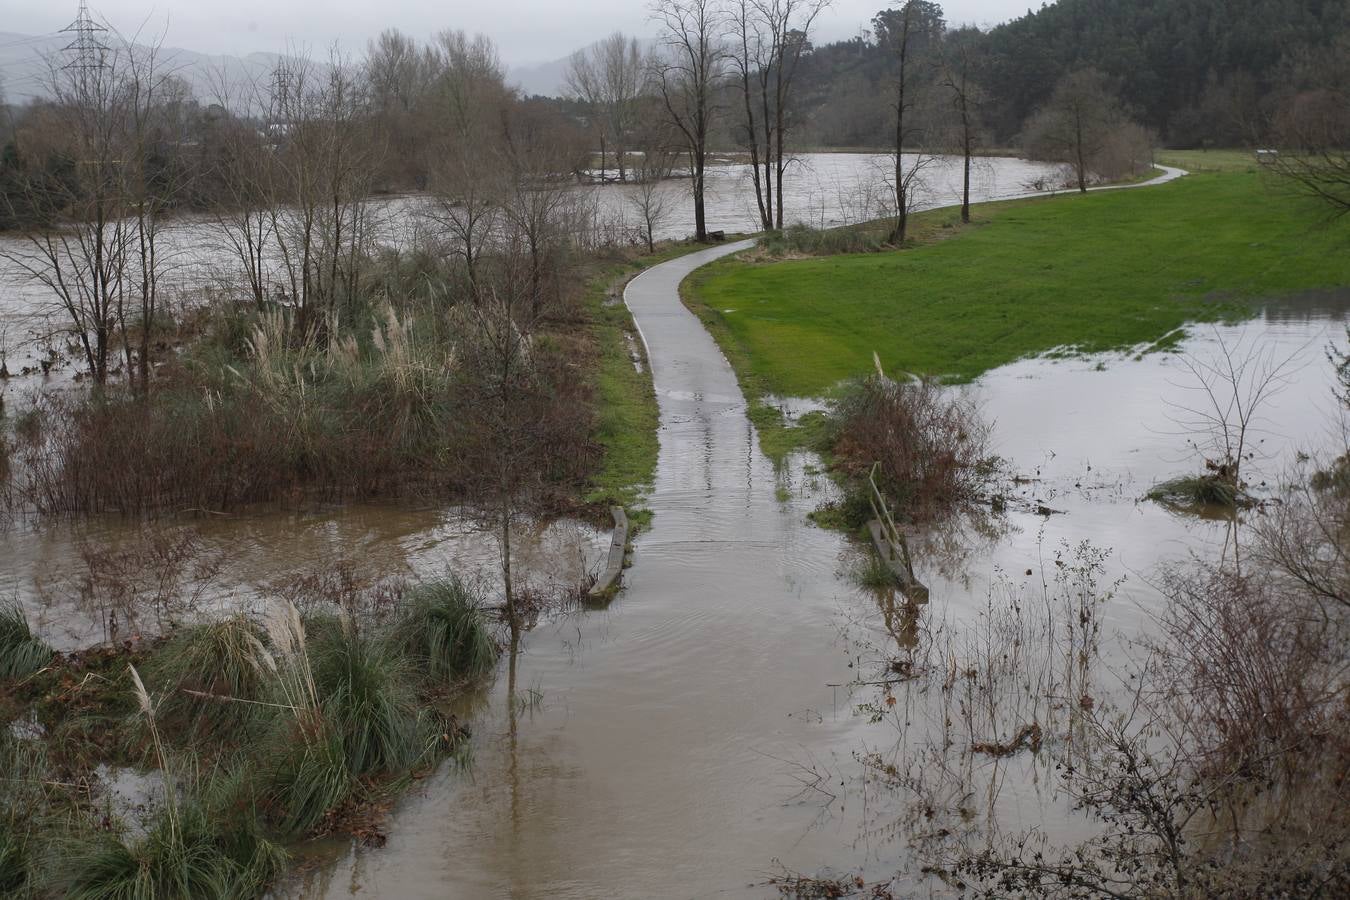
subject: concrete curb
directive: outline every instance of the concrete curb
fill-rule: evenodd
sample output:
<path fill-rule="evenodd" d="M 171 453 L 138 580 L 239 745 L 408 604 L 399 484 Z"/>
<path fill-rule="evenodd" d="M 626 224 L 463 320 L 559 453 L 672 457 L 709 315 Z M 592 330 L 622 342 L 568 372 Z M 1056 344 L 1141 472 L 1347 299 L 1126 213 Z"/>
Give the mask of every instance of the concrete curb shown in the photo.
<path fill-rule="evenodd" d="M 596 600 L 610 600 L 616 592 L 623 568 L 629 533 L 629 523 L 625 512 L 621 507 L 613 506 L 611 511 L 615 524 L 605 568 L 600 577 L 588 593 L 588 598 Z"/>

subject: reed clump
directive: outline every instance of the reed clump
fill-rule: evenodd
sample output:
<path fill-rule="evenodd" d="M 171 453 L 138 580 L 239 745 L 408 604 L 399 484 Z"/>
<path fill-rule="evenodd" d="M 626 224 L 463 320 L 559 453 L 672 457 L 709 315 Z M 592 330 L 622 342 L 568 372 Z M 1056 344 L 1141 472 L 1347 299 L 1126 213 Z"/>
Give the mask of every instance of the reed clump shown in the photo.
<path fill-rule="evenodd" d="M 463 732 L 439 706 L 450 688 L 463 688 L 492 672 L 498 653 L 477 593 L 455 576 L 399 590 L 386 608 L 361 614 L 327 605 L 305 617 L 289 600 L 274 602 L 264 616 L 237 615 L 180 627 L 165 638 L 129 649 L 125 645 L 57 657 L 46 651 L 51 664 L 6 713 L 0 736 L 0 762 L 7 770 L 0 791 L 0 886 L 7 894 L 107 898 L 262 896 L 286 865 L 283 842 L 346 829 L 366 829 L 393 792 L 455 750 Z M 100 765 L 148 767 L 160 778 L 136 829 L 122 828 L 121 815 L 100 798 Z M 21 617 L 10 616 L 15 633 L 35 641 Z M 12 722 L 32 722 L 31 735 L 16 738 Z M 108 735 L 103 743 L 83 739 L 95 731 Z M 71 741 L 80 743 L 80 754 L 66 752 Z"/>
<path fill-rule="evenodd" d="M 476 399 L 457 362 L 458 336 L 430 313 L 421 318 L 387 305 L 370 311 L 367 328 L 296 331 L 296 323 L 283 312 L 254 314 L 241 342 L 236 322 L 208 343 L 192 348 L 184 360 L 162 376 L 150 396 L 114 386 L 90 395 L 44 393 L 30 414 L 43 424 L 17 437 L 13 453 L 23 474 L 6 487 L 9 495 L 43 513 L 152 512 L 170 507 L 222 511 L 257 502 L 287 502 L 302 497 L 354 499 L 393 495 L 416 489 L 455 498 L 466 493 L 456 445 L 482 439 L 461 427 Z M 548 418 L 550 463 L 542 477 L 562 491 L 580 483 L 595 460 L 589 433 L 594 412 L 581 370 L 565 361 L 569 351 L 562 344 L 541 342 L 541 366 L 550 394 L 566 400 L 566 414 Z"/>
<path fill-rule="evenodd" d="M 14 601 L 0 602 L 0 681 L 26 678 L 37 672 L 49 663 L 54 655 L 52 648 L 33 633 L 22 608 Z"/>

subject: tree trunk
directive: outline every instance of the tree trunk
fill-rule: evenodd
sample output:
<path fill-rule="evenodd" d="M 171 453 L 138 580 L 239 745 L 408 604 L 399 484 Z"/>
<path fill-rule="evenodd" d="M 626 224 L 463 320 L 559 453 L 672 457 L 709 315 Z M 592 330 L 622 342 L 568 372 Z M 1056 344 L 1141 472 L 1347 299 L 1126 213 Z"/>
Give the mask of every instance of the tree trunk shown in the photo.
<path fill-rule="evenodd" d="M 693 177 L 696 240 L 700 242 L 707 242 L 707 233 L 705 213 L 704 180 L 705 156 L 704 150 L 700 147 L 695 151 L 693 163 L 694 168 Z"/>
<path fill-rule="evenodd" d="M 964 136 L 963 147 L 964 151 L 963 192 L 961 215 L 962 222 L 968 224 L 970 220 L 970 182 L 972 159 L 972 143 L 969 125 L 968 123 L 963 126 Z"/>

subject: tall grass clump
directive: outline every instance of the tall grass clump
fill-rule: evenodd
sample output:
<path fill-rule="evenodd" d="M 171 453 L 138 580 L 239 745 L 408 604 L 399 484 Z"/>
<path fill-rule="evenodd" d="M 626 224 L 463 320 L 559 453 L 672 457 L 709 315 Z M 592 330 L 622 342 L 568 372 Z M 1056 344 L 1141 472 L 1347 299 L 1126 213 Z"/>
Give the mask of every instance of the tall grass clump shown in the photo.
<path fill-rule="evenodd" d="M 276 653 L 279 708 L 266 758 L 275 760 L 263 794 L 269 816 L 285 834 L 311 833 L 329 816 L 355 796 L 363 780 L 371 776 L 402 776 L 431 752 L 438 731 L 418 706 L 407 659 L 389 639 L 360 630 L 351 619 L 317 618 L 305 624 L 293 606 L 287 603 L 282 615 L 269 622 L 268 629 Z"/>
<path fill-rule="evenodd" d="M 16 601 L 0 602 L 0 680 L 18 679 L 27 677 L 47 665 L 54 655 L 53 649 L 33 634 L 22 609 Z"/>
<path fill-rule="evenodd" d="M 15 737 L 8 728 L 0 729 L 0 896 L 9 897 L 38 896 L 40 881 L 38 843 L 35 838 L 47 808 L 48 767 L 44 748 L 36 742 Z"/>
<path fill-rule="evenodd" d="M 479 597 L 460 579 L 454 576 L 424 583 L 413 589 L 404 599 L 405 608 L 394 630 L 396 642 L 417 658 L 428 678 L 447 683 L 482 676 L 492 671 L 497 661 L 499 649 L 489 630 Z"/>
<path fill-rule="evenodd" d="M 244 808 L 218 804 L 218 787 L 206 785 L 204 793 L 160 809 L 142 838 L 131 840 L 118 836 L 104 836 L 87 842 L 72 853 L 69 881 L 63 895 L 74 900 L 162 900 L 166 898 L 247 898 L 261 896 L 285 865 L 285 852 L 262 834 L 257 819 Z"/>
<path fill-rule="evenodd" d="M 347 769 L 355 775 L 400 772 L 410 768 L 427 751 L 429 732 L 413 691 L 407 659 L 387 640 L 362 630 L 349 618 L 327 621 L 310 643 L 311 663 L 324 717 L 340 738 Z"/>
<path fill-rule="evenodd" d="M 158 715 L 178 733 L 192 739 L 220 736 L 238 739 L 242 732 L 252 732 L 268 709 L 266 705 L 275 688 L 276 664 L 264 642 L 266 636 L 259 626 L 242 613 L 216 622 L 188 627 L 178 632 L 153 658 L 146 673 L 151 684 L 163 693 Z"/>
<path fill-rule="evenodd" d="M 850 253 L 864 253 L 877 252 L 888 247 L 885 232 L 863 225 L 824 229 L 818 229 L 798 222 L 779 231 L 770 232 L 759 239 L 759 245 L 768 255 L 778 257 L 797 255 L 822 256 Z"/>

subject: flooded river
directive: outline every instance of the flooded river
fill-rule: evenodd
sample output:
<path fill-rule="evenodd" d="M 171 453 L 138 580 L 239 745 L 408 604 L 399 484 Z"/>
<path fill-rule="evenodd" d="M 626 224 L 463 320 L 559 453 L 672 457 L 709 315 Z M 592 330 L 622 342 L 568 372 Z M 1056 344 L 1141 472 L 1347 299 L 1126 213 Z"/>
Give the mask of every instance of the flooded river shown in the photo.
<path fill-rule="evenodd" d="M 1022 478 L 1008 512 L 959 533 L 935 534 L 917 542 L 916 572 L 932 591 L 921 622 L 901 623 L 849 575 L 862 555 L 844 536 L 809 525 L 806 517 L 830 492 L 829 482 L 800 457 L 778 470 L 761 453 L 734 375 L 710 337 L 674 297 L 674 287 L 691 268 L 735 247 L 721 247 L 653 269 L 633 282 L 626 298 L 648 343 L 661 407 L 660 460 L 650 503 L 653 527 L 638 537 L 623 591 L 608 609 L 557 619 L 530 632 L 475 711 L 471 766 L 444 768 L 416 785 L 392 815 L 386 847 L 327 846 L 318 865 L 284 891 L 302 897 L 762 897 L 776 894 L 765 879 L 784 870 L 888 877 L 905 859 L 892 808 L 869 789 L 856 756 L 897 742 L 896 729 L 857 712 L 855 705 L 876 700 L 875 688 L 856 687 L 864 642 L 917 641 L 937 620 L 958 627 L 983 610 L 992 590 L 1034 592 L 1060 546 L 1087 541 L 1108 551 L 1106 579 L 1125 579 L 1102 613 L 1112 655 L 1126 654 L 1128 639 L 1146 631 L 1160 598 L 1150 582 L 1160 563 L 1220 552 L 1228 525 L 1174 514 L 1140 498 L 1156 482 L 1200 467 L 1168 411 L 1186 398 L 1186 377 L 1175 355 L 1024 361 L 991 372 L 970 388 L 995 424 L 992 446 Z M 491 578 L 495 548 L 450 510 L 360 506 L 202 522 L 203 540 L 230 559 L 217 596 L 222 601 L 310 563 L 344 559 L 380 572 L 416 576 L 466 567 Z M 1302 451 L 1335 449 L 1333 375 L 1321 349 L 1344 336 L 1345 296 L 1329 295 L 1298 305 L 1273 303 L 1246 325 L 1197 328 L 1182 349 L 1201 356 L 1243 342 L 1307 360 L 1264 412 L 1259 459 L 1248 472 L 1275 482 Z M 72 645 L 97 637 L 45 601 L 36 581 L 73 585 L 79 578 L 81 540 L 131 541 L 125 523 L 0 532 L 0 588 L 46 618 L 44 633 Z M 1042 824 L 1053 835 L 1079 828 L 1067 800 L 1044 793 L 1033 771 L 1011 768 L 999 812 L 1012 825 Z M 597 560 L 606 536 L 558 525 L 532 541 L 525 564 L 563 584 Z M 739 228 L 730 205 L 711 217 L 714 227 Z M 1011 175 L 1004 194 L 1023 189 Z"/>

